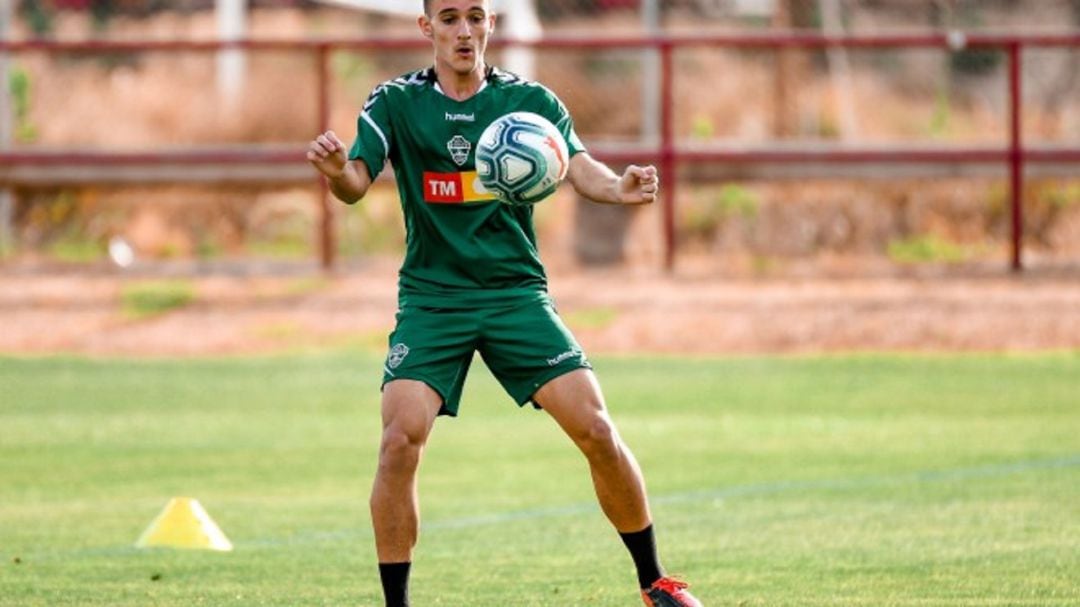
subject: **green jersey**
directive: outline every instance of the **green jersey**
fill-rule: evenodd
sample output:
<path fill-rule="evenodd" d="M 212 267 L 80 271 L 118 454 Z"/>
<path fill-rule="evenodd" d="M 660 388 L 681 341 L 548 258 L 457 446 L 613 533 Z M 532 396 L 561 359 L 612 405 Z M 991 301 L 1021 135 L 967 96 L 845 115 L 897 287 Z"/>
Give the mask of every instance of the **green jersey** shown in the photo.
<path fill-rule="evenodd" d="M 406 253 L 399 275 L 399 299 L 402 305 L 448 308 L 472 307 L 508 303 L 508 299 L 546 294 L 546 275 L 538 254 L 531 208 L 502 204 L 479 185 L 474 163 L 476 143 L 486 126 L 503 115 L 515 111 L 532 111 L 550 120 L 563 133 L 571 156 L 584 150 L 566 108 L 547 87 L 491 67 L 479 91 L 466 101 L 457 101 L 443 94 L 432 67 L 382 83 L 372 91 L 357 120 L 357 136 L 348 158 L 364 162 L 373 179 L 391 161 L 397 181 L 406 230 Z"/>

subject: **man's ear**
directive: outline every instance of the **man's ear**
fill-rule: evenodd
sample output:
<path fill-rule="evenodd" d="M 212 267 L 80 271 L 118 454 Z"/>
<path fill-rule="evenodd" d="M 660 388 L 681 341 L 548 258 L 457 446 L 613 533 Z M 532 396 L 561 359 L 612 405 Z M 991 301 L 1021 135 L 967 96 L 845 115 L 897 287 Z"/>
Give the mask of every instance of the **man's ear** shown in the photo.
<path fill-rule="evenodd" d="M 433 30 L 431 22 L 429 18 L 425 15 L 420 15 L 417 19 L 418 25 L 422 33 L 426 38 L 431 39 L 433 38 Z"/>

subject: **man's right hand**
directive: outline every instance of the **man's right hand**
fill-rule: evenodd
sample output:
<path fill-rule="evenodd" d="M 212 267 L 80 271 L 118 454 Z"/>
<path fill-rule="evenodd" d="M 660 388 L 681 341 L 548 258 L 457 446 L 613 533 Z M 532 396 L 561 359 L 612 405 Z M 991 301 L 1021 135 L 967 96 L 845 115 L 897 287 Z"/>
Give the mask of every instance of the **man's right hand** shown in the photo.
<path fill-rule="evenodd" d="M 343 175 L 347 162 L 346 150 L 345 145 L 332 130 L 319 135 L 310 143 L 306 156 L 308 161 L 323 174 L 332 179 L 337 179 Z"/>

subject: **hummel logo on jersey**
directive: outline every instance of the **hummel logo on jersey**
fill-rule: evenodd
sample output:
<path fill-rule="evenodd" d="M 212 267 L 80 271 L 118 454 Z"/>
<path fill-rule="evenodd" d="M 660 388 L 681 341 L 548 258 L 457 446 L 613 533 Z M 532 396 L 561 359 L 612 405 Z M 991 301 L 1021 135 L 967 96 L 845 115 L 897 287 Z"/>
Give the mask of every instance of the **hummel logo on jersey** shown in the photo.
<path fill-rule="evenodd" d="M 471 150 L 471 143 L 460 135 L 456 135 L 447 143 L 447 147 L 455 163 L 461 166 L 467 162 L 469 154 Z"/>
<path fill-rule="evenodd" d="M 475 122 L 475 114 L 461 114 L 463 113 L 452 114 L 446 111 L 445 116 L 446 121 L 453 122 Z"/>

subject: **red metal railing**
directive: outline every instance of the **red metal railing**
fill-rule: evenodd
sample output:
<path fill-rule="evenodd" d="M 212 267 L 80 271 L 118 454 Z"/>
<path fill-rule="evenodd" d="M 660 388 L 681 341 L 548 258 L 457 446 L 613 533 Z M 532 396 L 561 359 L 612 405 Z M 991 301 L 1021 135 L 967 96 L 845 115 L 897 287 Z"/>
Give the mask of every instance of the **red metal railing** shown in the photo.
<path fill-rule="evenodd" d="M 513 45 L 555 49 L 657 49 L 661 58 L 661 130 L 659 144 L 597 154 L 604 160 L 657 161 L 665 178 L 665 194 L 662 198 L 666 268 L 674 267 L 676 247 L 675 225 L 678 195 L 677 169 L 680 163 L 817 163 L 846 164 L 871 162 L 901 165 L 930 162 L 953 163 L 1006 163 L 1009 170 L 1011 201 L 1011 269 L 1022 269 L 1024 168 L 1027 163 L 1080 163 L 1080 148 L 1025 149 L 1021 121 L 1022 101 L 1022 51 L 1030 47 L 1080 47 L 1080 33 L 1015 35 L 991 33 L 966 35 L 960 38 L 946 33 L 832 37 L 818 33 L 783 33 L 600 38 L 552 37 L 537 41 L 498 40 L 494 46 Z M 763 150 L 693 149 L 677 146 L 674 130 L 674 51 L 689 47 L 711 47 L 745 49 L 820 48 L 839 46 L 849 48 L 935 48 L 956 50 L 956 41 L 961 39 L 964 48 L 996 49 L 1007 55 L 1009 142 L 1000 148 L 945 149 L 941 148 L 907 149 L 860 148 L 791 150 L 782 148 Z M 0 52 L 23 53 L 189 51 L 211 52 L 228 49 L 283 50 L 312 53 L 318 78 L 318 129 L 330 129 L 330 55 L 337 50 L 423 50 L 431 43 L 421 39 L 328 39 L 314 40 L 166 41 L 0 42 Z M 221 163 L 241 165 L 245 163 L 295 164 L 304 160 L 299 144 L 295 153 L 246 151 L 225 149 L 182 152 L 56 154 L 37 151 L 0 151 L 0 167 L 130 164 L 134 165 Z M 324 268 L 334 264 L 333 220 L 326 183 L 320 179 L 320 256 Z"/>

